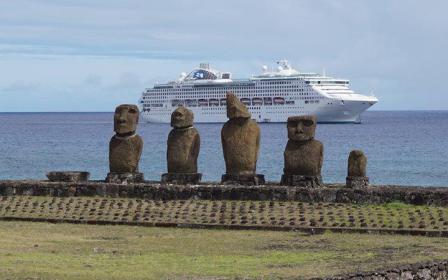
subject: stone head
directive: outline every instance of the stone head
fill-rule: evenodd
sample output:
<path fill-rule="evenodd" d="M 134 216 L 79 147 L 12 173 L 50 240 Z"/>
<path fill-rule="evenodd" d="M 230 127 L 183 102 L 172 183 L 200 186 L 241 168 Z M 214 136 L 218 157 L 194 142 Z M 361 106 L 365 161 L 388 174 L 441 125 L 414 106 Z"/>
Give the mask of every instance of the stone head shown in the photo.
<path fill-rule="evenodd" d="M 171 126 L 174 128 L 184 128 L 193 126 L 193 122 L 194 116 L 192 111 L 182 106 L 179 106 L 171 115 Z"/>
<path fill-rule="evenodd" d="M 349 155 L 348 162 L 348 176 L 362 176 L 362 177 L 366 176 L 366 173 L 367 159 L 363 151 L 359 150 L 352 150 Z"/>
<path fill-rule="evenodd" d="M 250 112 L 249 112 L 244 104 L 240 101 L 238 97 L 236 97 L 233 93 L 229 92 L 228 92 L 226 96 L 227 108 L 227 116 L 229 119 L 244 118 L 250 118 L 251 116 Z"/>
<path fill-rule="evenodd" d="M 315 135 L 316 123 L 316 117 L 310 115 L 308 116 L 293 116 L 288 118 L 287 122 L 288 138 L 294 141 L 305 141 L 313 139 Z"/>
<path fill-rule="evenodd" d="M 128 104 L 123 104 L 116 107 L 114 118 L 114 131 L 118 134 L 126 134 L 130 133 L 135 132 L 138 123 L 139 115 L 139 110 L 136 105 Z"/>
<path fill-rule="evenodd" d="M 365 157 L 364 153 L 362 152 L 364 151 L 358 150 L 352 150 L 349 155 L 349 160 L 353 162 L 356 161 L 357 161 Z"/>

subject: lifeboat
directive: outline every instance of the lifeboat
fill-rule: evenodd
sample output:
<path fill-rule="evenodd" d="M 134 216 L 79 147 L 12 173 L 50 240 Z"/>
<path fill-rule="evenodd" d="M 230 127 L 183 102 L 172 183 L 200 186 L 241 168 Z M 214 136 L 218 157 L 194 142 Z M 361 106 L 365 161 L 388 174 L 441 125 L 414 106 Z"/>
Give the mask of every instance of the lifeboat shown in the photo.
<path fill-rule="evenodd" d="M 272 105 L 272 98 L 270 97 L 264 97 L 263 99 L 264 101 L 264 105 Z"/>
<path fill-rule="evenodd" d="M 198 101 L 198 105 L 202 107 L 203 106 L 208 106 L 208 100 L 206 99 L 199 99 Z"/>
<path fill-rule="evenodd" d="M 172 99 L 172 106 L 174 107 L 181 106 L 183 105 L 183 101 L 181 100 L 174 99 L 173 101 Z"/>
<path fill-rule="evenodd" d="M 252 99 L 252 104 L 255 105 L 263 105 L 263 99 L 259 97 L 255 97 L 253 98 Z"/>
<path fill-rule="evenodd" d="M 273 100 L 274 104 L 277 105 L 284 105 L 285 103 L 285 99 L 282 97 L 274 97 Z"/>
<path fill-rule="evenodd" d="M 195 107 L 197 106 L 197 100 L 195 99 L 187 99 L 186 98 L 185 103 L 186 106 Z"/>
<path fill-rule="evenodd" d="M 241 98 L 240 100 L 244 105 L 249 106 L 251 105 L 251 100 L 248 98 Z"/>
<path fill-rule="evenodd" d="M 222 98 L 221 100 L 220 98 L 220 106 L 226 106 L 227 105 L 227 101 L 226 98 Z"/>
<path fill-rule="evenodd" d="M 219 106 L 219 100 L 217 99 L 209 99 L 209 106 Z"/>

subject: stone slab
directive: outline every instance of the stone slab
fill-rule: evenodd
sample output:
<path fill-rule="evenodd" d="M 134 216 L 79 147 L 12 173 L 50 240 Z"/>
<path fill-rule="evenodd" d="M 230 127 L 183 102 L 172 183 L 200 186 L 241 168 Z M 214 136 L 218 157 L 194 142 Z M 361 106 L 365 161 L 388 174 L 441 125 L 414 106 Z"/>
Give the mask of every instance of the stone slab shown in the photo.
<path fill-rule="evenodd" d="M 143 173 L 119 173 L 109 172 L 105 180 L 108 183 L 124 184 L 124 185 L 136 183 L 140 183 L 144 181 L 144 177 Z"/>
<path fill-rule="evenodd" d="M 223 174 L 222 177 L 221 182 L 226 185 L 231 184 L 247 185 L 252 186 L 256 186 L 265 184 L 265 180 L 264 175 L 260 174 L 250 175 L 241 175 Z"/>
<path fill-rule="evenodd" d="M 310 188 L 319 188 L 324 186 L 321 176 L 311 176 L 295 175 L 283 174 L 281 178 L 281 183 L 279 184 L 297 187 Z"/>
<path fill-rule="evenodd" d="M 161 178 L 161 182 L 163 183 L 180 184 L 197 184 L 201 181 L 202 177 L 202 173 L 164 173 Z"/>
<path fill-rule="evenodd" d="M 49 180 L 53 182 L 84 182 L 89 180 L 90 174 L 89 172 L 81 171 L 51 171 L 46 174 L 46 175 Z"/>
<path fill-rule="evenodd" d="M 347 176 L 346 179 L 346 186 L 349 188 L 364 188 L 369 186 L 369 178 L 367 177 L 359 177 Z"/>

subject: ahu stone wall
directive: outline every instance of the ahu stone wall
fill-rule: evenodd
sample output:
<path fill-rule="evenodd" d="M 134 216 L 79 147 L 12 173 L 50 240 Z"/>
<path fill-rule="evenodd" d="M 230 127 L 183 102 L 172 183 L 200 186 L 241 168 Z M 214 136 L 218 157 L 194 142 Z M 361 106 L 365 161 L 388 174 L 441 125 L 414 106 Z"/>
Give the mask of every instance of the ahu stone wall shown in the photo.
<path fill-rule="evenodd" d="M 192 185 L 163 184 L 159 182 L 152 182 L 136 183 L 124 185 L 99 181 L 73 182 L 56 182 L 33 180 L 0 180 L 0 196 L 19 195 L 55 196 L 59 197 L 76 196 L 93 196 L 171 200 L 201 199 L 208 200 L 263 200 L 286 201 L 298 201 L 310 203 L 319 202 L 366 204 L 378 204 L 394 202 L 400 202 L 413 205 L 448 206 L 448 188 L 392 186 L 372 186 L 364 188 L 347 188 L 343 185 L 329 185 L 319 188 L 310 188 L 286 186 L 274 184 L 269 184 L 258 186 L 234 185 L 225 185 L 211 182 Z"/>

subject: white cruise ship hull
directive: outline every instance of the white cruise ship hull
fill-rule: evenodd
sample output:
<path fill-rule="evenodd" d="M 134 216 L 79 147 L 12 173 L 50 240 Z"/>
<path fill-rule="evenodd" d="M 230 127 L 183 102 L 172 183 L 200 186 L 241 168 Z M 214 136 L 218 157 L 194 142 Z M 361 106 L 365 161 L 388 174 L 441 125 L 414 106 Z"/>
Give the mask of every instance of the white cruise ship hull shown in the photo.
<path fill-rule="evenodd" d="M 257 110 L 251 110 L 252 118 L 258 122 L 263 123 L 263 122 L 282 123 L 287 121 L 288 116 L 303 115 L 316 115 L 319 123 L 361 123 L 361 114 L 374 104 L 376 102 L 358 101 L 344 101 L 343 105 L 339 100 L 325 106 L 312 106 L 315 108 L 310 108 L 305 112 L 299 109 L 290 108 L 290 109 L 281 108 L 276 108 Z M 193 111 L 195 123 L 223 123 L 228 120 L 225 109 L 219 110 L 219 113 L 206 115 L 201 107 L 188 108 Z M 159 112 L 150 114 L 145 112 L 142 114 L 144 121 L 152 123 L 170 123 L 171 114 L 174 109 L 166 108 L 166 110 L 159 110 Z"/>
<path fill-rule="evenodd" d="M 264 68 L 263 74 L 242 80 L 233 80 L 229 72 L 219 72 L 209 68 L 208 64 L 203 64 L 188 75 L 183 74 L 179 80 L 157 85 L 144 91 L 139 103 L 143 119 L 148 122 L 159 123 L 170 123 L 171 113 L 179 106 L 184 106 L 193 111 L 195 123 L 222 123 L 227 122 L 225 98 L 227 92 L 232 92 L 238 96 L 252 114 L 252 118 L 258 122 L 286 122 L 289 116 L 306 115 L 316 115 L 319 123 L 359 123 L 361 119 L 360 114 L 379 101 L 375 97 L 358 94 L 349 88 L 349 81 L 312 73 L 301 73 L 290 67 L 286 61 L 280 61 L 279 71 L 269 72 Z"/>

